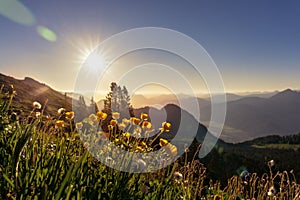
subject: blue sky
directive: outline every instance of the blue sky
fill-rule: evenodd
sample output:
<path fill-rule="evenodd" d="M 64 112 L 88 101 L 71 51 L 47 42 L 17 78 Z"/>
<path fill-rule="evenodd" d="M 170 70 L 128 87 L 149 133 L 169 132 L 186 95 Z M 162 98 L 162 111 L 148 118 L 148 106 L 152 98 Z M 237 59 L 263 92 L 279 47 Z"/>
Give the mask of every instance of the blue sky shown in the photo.
<path fill-rule="evenodd" d="M 299 77 L 300 71 L 300 1 L 213 1 L 139 1 L 81 1 L 77 0 L 69 1 L 52 1 L 24 0 L 20 2 L 30 11 L 35 20 L 27 24 L 21 24 L 13 21 L 0 13 L 0 68 L 2 73 L 21 78 L 25 76 L 30 76 L 59 90 L 65 90 L 72 91 L 77 74 L 83 57 L 82 52 L 95 47 L 98 43 L 114 34 L 133 28 L 150 26 L 168 28 L 184 33 L 198 42 L 205 48 L 219 68 L 224 81 L 225 87 L 228 92 L 250 91 L 261 91 L 282 90 L 286 88 L 300 89 L 300 81 Z M 58 39 L 54 42 L 47 41 L 36 32 L 36 26 L 45 26 L 54 32 Z M 0 6 L 5 0 L 1 0 Z M 17 11 L 12 15 L 18 15 Z"/>

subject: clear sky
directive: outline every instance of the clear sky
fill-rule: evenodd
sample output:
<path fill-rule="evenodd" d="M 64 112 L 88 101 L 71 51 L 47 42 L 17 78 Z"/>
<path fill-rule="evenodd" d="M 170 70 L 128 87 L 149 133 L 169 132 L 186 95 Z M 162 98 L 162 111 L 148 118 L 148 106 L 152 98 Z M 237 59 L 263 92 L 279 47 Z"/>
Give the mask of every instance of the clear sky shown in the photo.
<path fill-rule="evenodd" d="M 123 1 L 76 0 L 68 1 L 55 1 L 23 0 L 19 2 L 25 7 L 7 7 L 6 0 L 0 0 L 0 72 L 19 78 L 30 76 L 59 90 L 72 92 L 78 71 L 86 53 L 93 48 L 100 42 L 114 34 L 133 28 L 142 27 L 162 27 L 172 29 L 186 34 L 201 44 L 211 56 L 222 74 L 226 90 L 230 92 L 249 91 L 263 91 L 282 90 L 287 88 L 300 89 L 300 1 L 278 1 L 274 0 L 264 1 L 254 0 L 242 1 L 238 0 L 216 1 L 212 0 L 202 1 Z"/>

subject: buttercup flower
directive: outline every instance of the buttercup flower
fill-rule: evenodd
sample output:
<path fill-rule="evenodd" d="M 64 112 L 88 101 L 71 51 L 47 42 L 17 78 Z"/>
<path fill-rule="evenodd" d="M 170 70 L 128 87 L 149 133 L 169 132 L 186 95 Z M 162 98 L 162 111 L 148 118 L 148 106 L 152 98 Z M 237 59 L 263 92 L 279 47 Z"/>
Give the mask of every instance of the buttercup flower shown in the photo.
<path fill-rule="evenodd" d="M 131 117 L 130 120 L 132 124 L 139 125 L 139 124 L 141 120 L 140 119 L 135 117 Z"/>
<path fill-rule="evenodd" d="M 169 143 L 168 140 L 161 138 L 160 137 L 159 145 L 162 146 L 160 147 L 165 146 Z"/>
<path fill-rule="evenodd" d="M 141 113 L 140 119 L 141 118 L 143 120 L 148 120 L 148 114 L 144 113 Z"/>
<path fill-rule="evenodd" d="M 67 112 L 65 113 L 66 119 L 70 120 L 74 118 L 74 112 L 73 111 L 71 112 Z"/>
<path fill-rule="evenodd" d="M 103 111 L 98 111 L 96 114 L 100 120 L 105 120 L 107 117 L 107 113 L 101 112 Z"/>
<path fill-rule="evenodd" d="M 119 125 L 119 129 L 123 131 L 124 131 L 124 130 L 126 127 L 127 126 L 123 123 L 122 123 L 120 124 Z"/>
<path fill-rule="evenodd" d="M 110 121 L 110 125 L 115 126 L 117 125 L 117 121 L 114 119 L 113 119 Z"/>
<path fill-rule="evenodd" d="M 123 133 L 123 137 L 126 137 L 124 138 L 129 139 L 131 135 L 130 133 L 126 132 L 127 133 Z"/>
<path fill-rule="evenodd" d="M 56 122 L 56 126 L 59 127 L 64 127 L 65 124 L 63 120 L 57 120 Z"/>
<path fill-rule="evenodd" d="M 76 122 L 76 127 L 77 129 L 81 129 L 83 127 L 83 123 L 82 122 L 78 122 L 77 124 Z"/>
<path fill-rule="evenodd" d="M 152 124 L 148 121 L 143 121 L 142 126 L 142 128 L 147 129 L 151 129 L 152 128 Z"/>
<path fill-rule="evenodd" d="M 96 115 L 94 114 L 90 114 L 89 117 L 90 120 L 94 122 L 98 122 L 98 119 Z"/>
<path fill-rule="evenodd" d="M 145 141 L 143 141 L 139 144 L 143 147 L 146 147 L 147 145 Z"/>
<path fill-rule="evenodd" d="M 36 109 L 41 109 L 41 107 L 42 107 L 40 103 L 36 101 L 33 102 L 33 107 Z"/>
<path fill-rule="evenodd" d="M 169 132 L 171 128 L 171 124 L 168 122 L 164 122 L 162 123 L 162 127 L 163 128 L 159 129 L 165 132 Z"/>
<path fill-rule="evenodd" d="M 118 120 L 120 117 L 120 113 L 118 112 L 113 112 L 112 114 L 112 118 Z"/>
<path fill-rule="evenodd" d="M 130 120 L 126 118 L 123 118 L 122 121 L 122 123 L 126 125 L 127 126 L 130 122 Z"/>
<path fill-rule="evenodd" d="M 165 151 L 170 155 L 174 157 L 177 155 L 177 147 L 176 146 L 169 143 L 165 146 Z"/>

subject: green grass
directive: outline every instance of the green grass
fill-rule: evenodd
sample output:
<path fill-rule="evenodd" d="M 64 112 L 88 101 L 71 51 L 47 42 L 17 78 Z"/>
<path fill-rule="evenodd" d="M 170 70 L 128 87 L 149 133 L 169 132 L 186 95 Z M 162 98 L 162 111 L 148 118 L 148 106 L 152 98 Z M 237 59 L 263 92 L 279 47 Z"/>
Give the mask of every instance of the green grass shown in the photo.
<path fill-rule="evenodd" d="M 165 168 L 160 169 L 152 173 L 129 173 L 116 170 L 106 166 L 93 157 L 86 148 L 94 142 L 101 142 L 108 138 L 116 145 L 131 151 L 140 151 L 146 153 L 153 150 L 151 143 L 147 143 L 147 147 L 136 148 L 141 144 L 140 138 L 130 140 L 122 134 L 116 134 L 112 128 L 108 135 L 100 132 L 92 137 L 87 131 L 94 129 L 95 122 L 92 117 L 86 118 L 82 124 L 89 129 L 80 129 L 89 143 L 82 144 L 79 134 L 73 129 L 72 120 L 64 119 L 65 127 L 57 127 L 55 119 L 48 119 L 42 115 L 31 122 L 27 121 L 29 115 L 35 115 L 35 109 L 22 118 L 10 112 L 14 91 L 1 92 L 0 104 L 0 199 L 150 199 L 236 199 L 240 198 L 251 199 L 274 199 L 269 190 L 274 186 L 279 185 L 282 189 L 273 193 L 278 198 L 285 199 L 299 198 L 300 188 L 292 174 L 287 172 L 273 174 L 271 165 L 269 174 L 264 174 L 260 177 L 255 173 L 246 177 L 235 176 L 228 180 L 228 185 L 221 187 L 218 181 L 210 181 L 206 185 L 206 168 L 196 159 L 189 162 L 183 158 Z M 98 153 L 104 155 L 108 153 L 114 153 L 107 150 L 101 149 Z M 174 154 L 166 150 L 166 154 Z M 71 127 L 72 132 L 66 127 Z M 131 129 L 128 128 L 129 134 Z"/>

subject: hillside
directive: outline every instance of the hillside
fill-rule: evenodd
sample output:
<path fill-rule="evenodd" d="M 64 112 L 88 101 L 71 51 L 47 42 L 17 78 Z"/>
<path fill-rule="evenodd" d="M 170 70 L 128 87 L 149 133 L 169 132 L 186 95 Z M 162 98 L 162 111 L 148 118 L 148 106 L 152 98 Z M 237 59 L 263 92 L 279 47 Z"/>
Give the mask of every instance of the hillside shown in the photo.
<path fill-rule="evenodd" d="M 47 103 L 45 110 L 45 114 L 56 115 L 57 111 L 60 107 L 64 107 L 68 110 L 72 110 L 72 99 L 66 96 L 60 92 L 54 90 L 50 87 L 31 78 L 27 77 L 23 80 L 19 80 L 9 76 L 4 75 L 0 73 L 0 87 L 3 83 L 5 90 L 11 83 L 18 94 L 14 98 L 14 107 L 21 109 L 25 111 L 29 111 L 32 110 L 32 102 L 37 101 L 43 105 L 46 101 Z"/>

